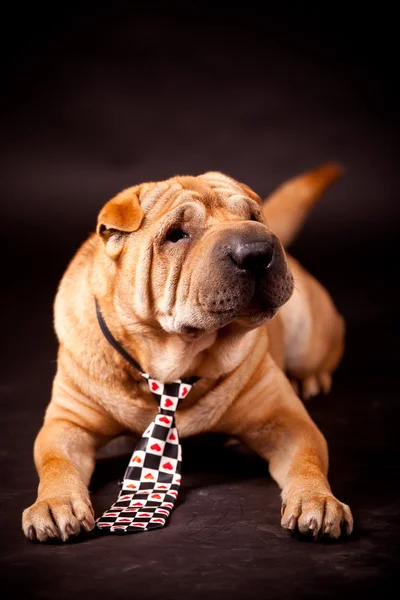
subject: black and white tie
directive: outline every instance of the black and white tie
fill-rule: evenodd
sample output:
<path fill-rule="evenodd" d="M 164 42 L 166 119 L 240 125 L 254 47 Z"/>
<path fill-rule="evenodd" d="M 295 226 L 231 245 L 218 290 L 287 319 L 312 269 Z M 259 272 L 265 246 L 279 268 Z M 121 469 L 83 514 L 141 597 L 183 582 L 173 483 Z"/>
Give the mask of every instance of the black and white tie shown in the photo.
<path fill-rule="evenodd" d="M 111 335 L 96 302 L 97 315 L 101 329 L 108 340 L 131 364 L 136 367 L 147 381 L 150 390 L 158 402 L 159 412 L 144 432 L 133 453 L 123 479 L 122 488 L 116 501 L 96 522 L 96 527 L 104 533 L 135 533 L 164 527 L 177 499 L 181 481 L 181 471 L 182 451 L 178 433 L 175 423 L 175 413 L 181 400 L 186 397 L 197 379 L 181 380 L 169 383 L 163 383 L 151 378 L 148 374 L 142 372 L 138 364 Z"/>

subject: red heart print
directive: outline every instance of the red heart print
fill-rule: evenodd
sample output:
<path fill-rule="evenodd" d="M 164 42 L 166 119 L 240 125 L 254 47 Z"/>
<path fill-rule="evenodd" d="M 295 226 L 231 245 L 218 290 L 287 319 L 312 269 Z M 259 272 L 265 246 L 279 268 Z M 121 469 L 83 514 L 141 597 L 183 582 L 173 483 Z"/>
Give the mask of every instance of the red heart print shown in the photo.
<path fill-rule="evenodd" d="M 167 510 L 161 509 L 157 509 L 157 512 L 162 514 L 169 515 L 169 512 Z"/>
<path fill-rule="evenodd" d="M 149 448 L 156 451 L 161 451 L 161 446 L 160 448 L 159 444 L 156 443 L 154 444 Z"/>
<path fill-rule="evenodd" d="M 163 505 L 164 506 L 168 507 L 172 509 L 174 505 L 172 504 L 174 503 L 164 502 Z"/>
<path fill-rule="evenodd" d="M 153 519 L 152 522 L 156 522 L 163 523 L 166 521 L 163 519 Z"/>
<path fill-rule="evenodd" d="M 152 515 L 145 513 L 140 513 L 140 517 L 149 517 Z"/>
<path fill-rule="evenodd" d="M 131 527 L 132 526 L 142 527 L 145 526 L 145 523 L 131 523 Z"/>
<path fill-rule="evenodd" d="M 181 483 L 181 479 L 179 477 L 177 480 L 176 478 L 176 483 L 180 483 L 179 484 Z"/>
<path fill-rule="evenodd" d="M 161 499 L 161 496 L 158 494 L 152 494 L 152 496 L 150 497 L 157 499 Z"/>
<path fill-rule="evenodd" d="M 173 467 L 171 463 L 169 462 L 162 464 L 163 468 L 170 470 L 173 470 Z"/>
<path fill-rule="evenodd" d="M 151 473 L 147 474 L 144 478 L 144 479 L 153 480 L 154 478 L 154 476 Z"/>
<path fill-rule="evenodd" d="M 109 517 L 115 517 L 113 516 L 117 517 L 118 515 L 118 513 L 106 513 L 106 516 Z"/>
<path fill-rule="evenodd" d="M 164 416 L 160 418 L 159 421 L 168 424 L 170 423 L 170 420 L 166 417 Z"/>
<path fill-rule="evenodd" d="M 176 498 L 177 496 L 177 491 L 173 490 L 170 490 L 168 493 L 171 495 L 175 496 Z"/>
<path fill-rule="evenodd" d="M 130 495 L 126 496 L 124 496 L 120 498 L 119 497 L 119 501 L 121 501 L 130 500 L 132 496 Z M 130 488 L 131 487 L 133 486 L 134 488 L 133 484 L 130 484 Z"/>
<path fill-rule="evenodd" d="M 98 526 L 102 527 L 111 526 L 112 524 L 113 523 L 106 522 L 102 523 L 98 523 L 97 527 Z"/>
<path fill-rule="evenodd" d="M 141 463 L 142 461 L 139 456 L 135 456 L 132 460 L 132 462 L 136 462 Z"/>
<path fill-rule="evenodd" d="M 141 506 L 139 507 L 143 506 L 143 503 L 142 502 L 137 502 L 131 505 L 134 507 L 135 506 Z"/>
<path fill-rule="evenodd" d="M 151 387 L 152 391 L 156 391 L 159 387 L 159 385 L 155 382 L 153 381 L 151 385 Z"/>
<path fill-rule="evenodd" d="M 170 400 L 172 399 L 166 398 L 164 402 L 164 406 L 167 408 L 173 405 L 173 402 Z"/>
<path fill-rule="evenodd" d="M 166 485 L 159 485 L 158 484 L 157 489 L 168 489 Z"/>
<path fill-rule="evenodd" d="M 188 393 L 188 389 L 189 388 L 185 387 L 183 388 L 181 393 L 182 397 L 184 396 Z"/>
<path fill-rule="evenodd" d="M 136 485 L 134 484 L 130 484 L 125 487 L 128 489 L 136 489 Z"/>
<path fill-rule="evenodd" d="M 173 433 L 172 431 L 169 436 L 169 440 L 175 441 L 176 439 L 176 437 Z"/>
<path fill-rule="evenodd" d="M 118 522 L 129 522 L 132 520 L 128 518 L 120 518 L 120 521 Z"/>
<path fill-rule="evenodd" d="M 114 529 L 123 529 L 126 527 L 122 525 L 114 525 L 114 527 L 113 525 Z"/>

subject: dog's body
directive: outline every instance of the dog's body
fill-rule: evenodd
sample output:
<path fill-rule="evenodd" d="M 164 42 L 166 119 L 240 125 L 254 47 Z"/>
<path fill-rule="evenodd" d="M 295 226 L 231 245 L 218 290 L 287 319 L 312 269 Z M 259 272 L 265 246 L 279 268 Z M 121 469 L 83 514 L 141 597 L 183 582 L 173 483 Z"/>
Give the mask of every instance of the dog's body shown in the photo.
<path fill-rule="evenodd" d="M 292 258 L 286 258 L 280 243 L 265 225 L 258 196 L 245 186 L 216 172 L 193 178 L 177 178 L 156 184 L 146 184 L 125 190 L 103 208 L 99 216 L 98 229 L 79 250 L 62 279 L 55 303 L 55 326 L 59 341 L 58 369 L 44 425 L 35 443 L 35 461 L 40 477 L 38 501 L 23 513 L 23 526 L 26 536 L 42 541 L 55 537 L 65 540 L 83 528 L 90 530 L 94 525 L 88 486 L 94 466 L 96 448 L 126 431 L 141 434 L 158 410 L 143 378 L 107 343 L 96 320 L 95 297 L 113 335 L 150 375 L 164 382 L 195 375 L 201 379 L 177 411 L 176 422 L 181 437 L 207 432 L 221 432 L 238 438 L 270 462 L 270 472 L 282 489 L 282 525 L 287 529 L 339 537 L 342 525 L 348 534 L 353 529 L 350 509 L 333 497 L 327 479 L 328 460 L 326 443 L 284 373 L 302 384 L 304 397 L 330 390 L 331 375 L 342 355 L 344 326 L 324 288 Z M 265 217 L 283 242 L 289 242 L 317 197 L 338 176 L 338 168 L 328 165 L 285 185 L 262 207 Z"/>

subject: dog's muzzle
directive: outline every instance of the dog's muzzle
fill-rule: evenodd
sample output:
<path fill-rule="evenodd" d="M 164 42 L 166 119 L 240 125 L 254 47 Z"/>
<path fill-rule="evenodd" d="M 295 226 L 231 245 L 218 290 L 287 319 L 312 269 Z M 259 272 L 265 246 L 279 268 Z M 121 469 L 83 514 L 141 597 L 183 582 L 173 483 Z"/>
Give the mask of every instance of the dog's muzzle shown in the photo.
<path fill-rule="evenodd" d="M 292 277 L 288 268 L 283 249 L 277 237 L 266 229 L 263 225 L 256 223 L 250 223 L 244 228 L 227 229 L 215 244 L 209 258 L 210 262 L 207 280 L 200 285 L 199 301 L 202 307 L 210 313 L 229 313 L 234 317 L 248 310 L 251 302 L 251 312 L 258 310 L 263 313 L 273 313 L 290 297 L 293 287 Z"/>

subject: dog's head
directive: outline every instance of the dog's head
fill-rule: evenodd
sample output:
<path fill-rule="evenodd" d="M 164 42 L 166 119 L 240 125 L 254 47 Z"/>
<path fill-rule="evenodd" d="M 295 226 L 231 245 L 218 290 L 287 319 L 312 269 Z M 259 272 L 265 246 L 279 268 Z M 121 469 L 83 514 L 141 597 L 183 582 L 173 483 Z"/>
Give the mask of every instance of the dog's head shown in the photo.
<path fill-rule="evenodd" d="M 107 273 L 116 302 L 144 323 L 162 328 L 169 333 L 196 335 L 215 330 L 235 321 L 254 328 L 273 316 L 292 294 L 293 282 L 281 243 L 265 224 L 260 207 L 261 199 L 248 187 L 220 173 L 211 172 L 197 177 L 175 177 L 164 182 L 143 184 L 125 190 L 107 203 L 99 214 L 97 232 L 103 240 Z"/>

